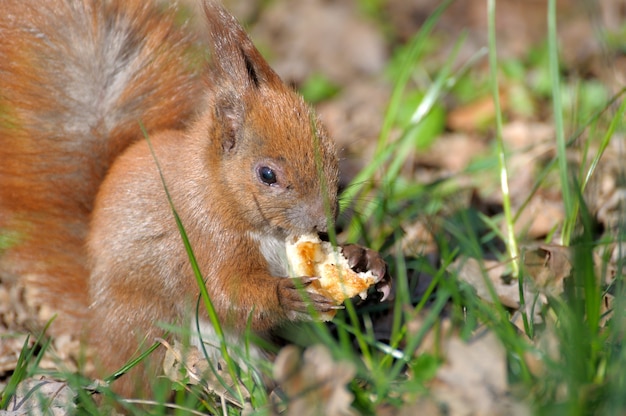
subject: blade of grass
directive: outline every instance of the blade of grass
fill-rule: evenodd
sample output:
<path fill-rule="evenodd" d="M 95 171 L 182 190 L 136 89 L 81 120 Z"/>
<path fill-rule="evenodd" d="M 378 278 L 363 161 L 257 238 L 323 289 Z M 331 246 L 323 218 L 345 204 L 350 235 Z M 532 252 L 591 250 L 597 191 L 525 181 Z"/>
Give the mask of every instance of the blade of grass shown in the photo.
<path fill-rule="evenodd" d="M 370 189 L 374 185 L 371 181 L 378 170 L 388 159 L 393 152 L 388 143 L 391 131 L 396 120 L 402 101 L 403 96 L 412 73 L 418 62 L 434 26 L 444 11 L 452 2 L 452 0 L 445 0 L 429 17 L 416 35 L 411 41 L 409 51 L 401 67 L 401 69 L 394 86 L 385 115 L 379 136 L 375 153 L 377 156 L 362 170 L 356 176 L 351 183 L 342 194 L 342 201 L 352 201 L 361 191 Z"/>
<path fill-rule="evenodd" d="M 392 160 L 390 165 L 385 172 L 383 186 L 392 186 L 399 174 L 402 166 L 405 162 L 409 152 L 414 146 L 412 142 L 406 139 L 411 139 L 410 130 L 420 124 L 432 109 L 446 87 L 450 87 L 448 82 L 452 71 L 452 67 L 465 40 L 465 36 L 460 36 L 457 40 L 453 49 L 445 63 L 441 68 L 435 80 L 429 87 L 420 103 L 415 109 L 411 117 L 411 125 L 400 140 L 398 152 Z"/>
<path fill-rule="evenodd" d="M 599 110 L 592 114 L 582 126 L 578 128 L 576 132 L 570 136 L 566 145 L 566 146 L 570 146 L 580 138 L 588 126 L 598 121 L 600 117 L 613 107 L 618 100 L 622 98 L 622 96 L 626 94 L 626 86 L 618 92 Z M 531 190 L 523 201 L 514 218 L 514 223 L 523 212 L 546 178 L 553 168 L 558 159 L 554 158 L 549 161 L 543 169 L 539 172 Z M 610 137 L 607 133 L 606 137 Z"/>
<path fill-rule="evenodd" d="M 159 342 L 155 342 L 148 348 L 135 358 L 131 359 L 120 368 L 110 375 L 104 378 L 105 383 L 110 383 L 117 379 L 126 373 L 148 357 L 149 355 L 161 345 Z"/>
<path fill-rule="evenodd" d="M 383 358 L 395 358 L 396 360 L 386 372 L 387 376 L 384 380 L 378 380 L 378 394 L 379 400 L 384 399 L 390 392 L 393 384 L 405 367 L 413 358 L 417 349 L 429 331 L 436 323 L 440 317 L 443 309 L 449 300 L 449 293 L 444 289 L 438 289 L 434 302 L 429 306 L 428 311 L 422 322 L 422 324 L 417 333 L 408 338 L 403 337 L 406 344 L 403 348 L 401 356 L 396 356 L 392 357 L 387 355 Z M 402 332 L 408 334 L 409 332 L 405 324 Z"/>
<path fill-rule="evenodd" d="M 573 201 L 571 195 L 570 180 L 570 176 L 567 157 L 563 115 L 563 109 L 561 99 L 561 93 L 558 48 L 558 44 L 556 20 L 556 0 L 548 0 L 547 24 L 548 28 L 548 48 L 549 68 L 552 90 L 553 115 L 555 128 L 558 167 L 561 184 L 561 190 L 565 213 L 565 220 L 561 237 L 561 244 L 568 245 L 576 219 L 575 220 Z"/>
<path fill-rule="evenodd" d="M 27 378 L 27 373 L 29 360 L 33 356 L 35 348 L 27 346 L 30 340 L 30 335 L 27 336 L 21 349 L 14 371 L 2 392 L 2 396 L 0 402 L 0 409 L 6 410 L 10 401 L 14 395 L 20 382 Z"/>
<path fill-rule="evenodd" d="M 616 113 L 612 119 L 606 132 L 601 142 L 600 147 L 597 152 L 585 176 L 581 185 L 581 191 L 584 191 L 600 160 L 612 138 L 617 128 L 624 123 L 624 115 L 626 111 L 626 100 L 623 99 Z"/>
<path fill-rule="evenodd" d="M 379 140 L 379 146 L 376 151 L 376 156 L 373 162 L 359 173 L 341 198 L 350 198 L 355 190 L 353 184 L 370 182 L 377 169 L 386 163 L 390 163 L 382 178 L 380 188 L 384 195 L 368 201 L 364 199 L 364 204 L 359 205 L 355 210 L 360 218 L 353 220 L 349 227 L 348 240 L 353 241 L 361 235 L 363 228 L 360 223 L 369 219 L 380 205 L 392 199 L 396 183 L 402 167 L 415 147 L 413 140 L 414 136 L 412 133 L 414 129 L 419 127 L 433 107 L 443 91 L 454 86 L 450 83 L 452 68 L 465 38 L 459 37 L 452 52 L 439 72 L 435 80 L 429 87 L 419 105 L 415 108 L 411 117 L 411 124 L 396 141 L 388 144 Z M 383 241 L 373 241 L 373 248 L 377 249 Z M 362 173 L 367 173 L 368 177 L 363 177 Z M 466 65 L 460 70 L 467 70 Z M 384 143 L 385 147 L 381 147 L 380 143 Z M 411 65 L 411 61 L 404 64 Z M 382 209 L 383 213 L 387 210 Z"/>
<path fill-rule="evenodd" d="M 32 376 L 37 368 L 50 344 L 51 339 L 45 339 L 45 335 L 54 318 L 51 318 L 46 325 L 35 341 L 33 345 L 29 347 L 28 345 L 31 335 L 27 335 L 19 355 L 15 368 L 4 389 L 0 398 L 0 409 L 7 409 L 9 402 L 16 393 L 18 385 L 24 380 Z"/>
<path fill-rule="evenodd" d="M 514 227 L 514 219 L 512 214 L 511 203 L 508 181 L 508 175 L 504 142 L 502 135 L 502 112 L 500 104 L 500 98 L 498 76 L 495 19 L 495 14 L 496 0 L 488 0 L 488 5 L 487 7 L 488 19 L 489 64 L 492 95 L 495 108 L 496 138 L 503 208 L 507 233 L 507 237 L 505 242 L 509 256 L 511 260 L 513 277 L 517 278 L 519 275 L 518 250 Z"/>
<path fill-rule="evenodd" d="M 584 288 L 584 300 L 585 322 L 588 328 L 590 348 L 590 360 L 595 366 L 600 349 L 599 334 L 600 329 L 601 307 L 602 294 L 599 282 L 596 278 L 595 266 L 593 256 L 593 249 L 594 243 L 592 233 L 593 228 L 591 215 L 583 198 L 581 187 L 575 187 L 577 203 L 580 208 L 580 222 L 582 223 L 583 233 L 576 245 L 573 247 L 574 251 L 573 256 L 574 262 L 573 267 L 575 279 L 578 285 Z"/>
<path fill-rule="evenodd" d="M 208 293 L 204 279 L 194 254 L 193 249 L 186 233 L 181 219 L 176 210 L 172 199 L 166 184 L 165 178 L 159 162 L 147 132 L 142 124 L 140 124 L 141 129 L 156 165 L 165 193 L 183 242 L 197 283 L 200 291 L 200 296 L 203 301 L 205 307 L 211 323 L 220 342 L 220 352 L 227 365 L 228 370 L 233 380 L 237 380 L 238 378 L 235 364 L 228 351 L 226 337 L 213 304 Z M 237 390 L 236 396 L 244 403 L 244 396 L 240 389 L 239 383 L 234 383 Z M 224 387 L 230 390 L 230 386 L 224 385 Z"/>

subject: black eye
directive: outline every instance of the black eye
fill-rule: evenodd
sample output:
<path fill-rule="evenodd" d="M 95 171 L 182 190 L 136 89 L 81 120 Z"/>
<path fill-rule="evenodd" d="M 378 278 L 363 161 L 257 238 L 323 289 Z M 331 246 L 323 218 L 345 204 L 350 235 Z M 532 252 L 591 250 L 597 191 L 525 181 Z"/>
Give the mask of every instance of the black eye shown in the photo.
<path fill-rule="evenodd" d="M 269 167 L 265 166 L 262 166 L 258 168 L 258 173 L 260 178 L 262 182 L 268 185 L 271 185 L 276 183 L 277 182 L 277 178 L 275 173 L 274 170 Z"/>

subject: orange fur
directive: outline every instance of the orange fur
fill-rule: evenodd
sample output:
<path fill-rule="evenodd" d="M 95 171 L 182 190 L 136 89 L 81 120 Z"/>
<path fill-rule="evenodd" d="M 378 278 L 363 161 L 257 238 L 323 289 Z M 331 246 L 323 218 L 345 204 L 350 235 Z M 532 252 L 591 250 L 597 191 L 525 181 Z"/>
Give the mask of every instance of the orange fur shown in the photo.
<path fill-rule="evenodd" d="M 233 17 L 211 1 L 205 2 L 211 63 L 204 83 L 195 38 L 176 25 L 173 10 L 159 12 L 152 4 L 138 0 L 10 0 L 4 2 L 0 23 L 0 218 L 0 233 L 15 238 L 0 255 L 0 278 L 4 284 L 22 284 L 39 292 L 36 303 L 60 313 L 52 334 L 67 332 L 77 335 L 86 319 L 89 343 L 104 374 L 119 368 L 136 350 L 144 338 L 149 344 L 159 334 L 158 321 L 188 326 L 199 292 L 147 141 L 142 139 L 139 120 L 146 126 L 167 185 L 203 272 L 210 296 L 230 336 L 239 337 L 249 321 L 253 330 L 261 335 L 285 321 L 300 319 L 307 310 L 279 258 L 286 236 L 326 230 L 328 216 L 335 216 L 338 171 L 334 145 L 303 100 L 280 81 Z M 117 390 L 130 395 L 145 370 L 137 367 L 134 377 L 123 380 Z M 313 305 L 320 310 L 330 309 L 332 302 L 317 296 Z M 262 178 L 270 167 L 277 180 Z"/>
<path fill-rule="evenodd" d="M 182 127 L 190 118 L 202 89 L 189 55 L 195 40 L 175 24 L 172 13 L 159 13 L 149 2 L 120 0 L 101 1 L 59 0 L 42 2 L 34 0 L 8 0 L 3 2 L 0 18 L 0 202 L 0 235 L 12 236 L 0 255 L 0 278 L 4 282 L 22 281 L 28 289 L 34 289 L 32 303 L 62 312 L 52 328 L 54 334 L 75 330 L 77 321 L 83 321 L 87 304 L 87 267 L 84 241 L 88 231 L 88 221 L 98 187 L 114 159 L 131 143 L 142 137 L 138 122 L 142 122 L 149 131 Z"/>

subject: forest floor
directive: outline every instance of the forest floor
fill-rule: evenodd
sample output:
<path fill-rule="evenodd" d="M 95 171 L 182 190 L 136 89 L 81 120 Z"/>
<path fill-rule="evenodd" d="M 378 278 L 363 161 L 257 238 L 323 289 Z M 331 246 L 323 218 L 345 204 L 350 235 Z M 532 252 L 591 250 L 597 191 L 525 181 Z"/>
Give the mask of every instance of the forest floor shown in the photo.
<path fill-rule="evenodd" d="M 345 348 L 312 349 L 302 355 L 283 349 L 272 373 L 279 381 L 295 368 L 296 385 L 312 386 L 303 380 L 311 377 L 323 384 L 328 376 L 337 380 L 330 388 L 299 403 L 303 391 L 284 389 L 283 393 L 293 400 L 284 414 L 305 415 L 312 401 L 335 403 L 324 414 L 477 415 L 518 414 L 620 414 L 626 410 L 626 352 L 622 352 L 623 308 L 620 297 L 625 263 L 626 148 L 623 97 L 626 80 L 626 0 L 556 0 L 556 32 L 549 33 L 548 0 L 500 0 L 496 2 L 494 36 L 490 38 L 487 0 L 454 1 L 434 19 L 441 1 L 373 0 L 230 0 L 225 3 L 249 29 L 252 38 L 282 78 L 299 90 L 313 105 L 340 147 L 344 210 L 339 221 L 339 238 L 367 245 L 383 254 L 396 281 L 396 299 L 382 307 L 367 302 L 356 310 L 371 313 L 360 320 L 365 336 L 355 336 L 360 358 L 346 359 Z M 15 337 L 0 348 L 0 370 L 8 375 L 25 338 Z M 332 333 L 341 334 L 347 322 L 354 324 L 349 309 Z M 251 406 L 271 414 L 275 407 Z M 333 365 L 317 375 L 323 361 Z M 549 40 L 558 40 L 555 53 Z"/>

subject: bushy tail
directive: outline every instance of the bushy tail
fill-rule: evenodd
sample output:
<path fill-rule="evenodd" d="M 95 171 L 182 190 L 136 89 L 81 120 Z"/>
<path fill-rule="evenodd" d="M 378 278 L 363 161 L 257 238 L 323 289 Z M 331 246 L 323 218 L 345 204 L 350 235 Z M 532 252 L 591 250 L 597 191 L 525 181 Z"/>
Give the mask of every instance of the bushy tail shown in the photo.
<path fill-rule="evenodd" d="M 0 16 L 0 170 L 0 283 L 3 287 L 25 285 L 29 302 L 48 310 L 61 310 L 70 314 L 69 321 L 56 323 L 57 332 L 77 326 L 71 320 L 84 318 L 87 304 L 87 269 L 84 245 L 90 213 L 97 190 L 112 161 L 132 142 L 142 138 L 140 122 L 150 131 L 181 127 L 188 122 L 200 100 L 203 86 L 200 77 L 203 55 L 190 31 L 180 27 L 175 8 L 160 9 L 150 0 L 3 0 Z"/>

